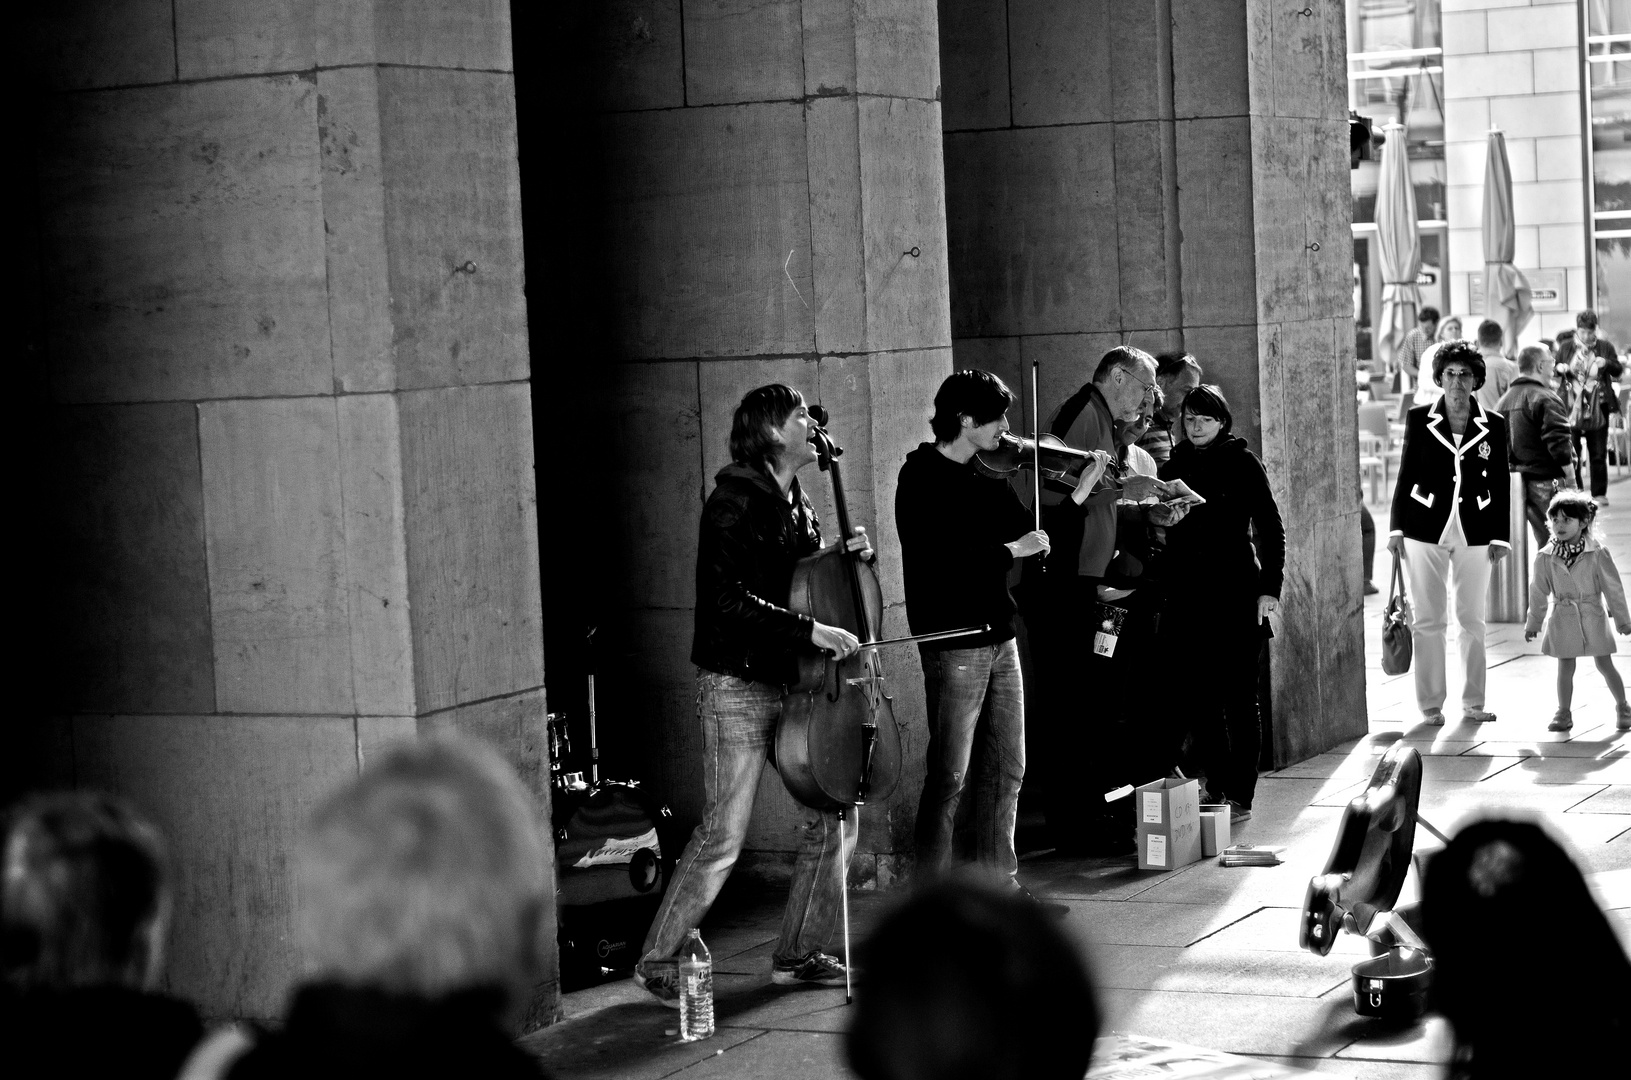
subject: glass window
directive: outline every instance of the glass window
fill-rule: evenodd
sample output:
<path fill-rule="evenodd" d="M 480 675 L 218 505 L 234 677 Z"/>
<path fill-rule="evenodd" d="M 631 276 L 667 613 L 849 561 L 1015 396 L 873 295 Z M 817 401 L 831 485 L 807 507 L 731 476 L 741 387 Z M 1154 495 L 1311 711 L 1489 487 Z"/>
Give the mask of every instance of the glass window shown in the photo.
<path fill-rule="evenodd" d="M 1631 344 L 1631 0 L 1586 0 L 1586 48 L 1591 170 L 1593 263 L 1592 270 L 1594 301 L 1604 336 L 1622 349 Z"/>
<path fill-rule="evenodd" d="M 1588 35 L 1595 37 L 1603 35 L 1631 33 L 1631 0 L 1587 0 L 1588 28 Z"/>
<path fill-rule="evenodd" d="M 1631 343 L 1631 235 L 1605 237 L 1599 232 L 1596 241 L 1596 309 L 1600 320 L 1600 333 L 1623 352 Z"/>

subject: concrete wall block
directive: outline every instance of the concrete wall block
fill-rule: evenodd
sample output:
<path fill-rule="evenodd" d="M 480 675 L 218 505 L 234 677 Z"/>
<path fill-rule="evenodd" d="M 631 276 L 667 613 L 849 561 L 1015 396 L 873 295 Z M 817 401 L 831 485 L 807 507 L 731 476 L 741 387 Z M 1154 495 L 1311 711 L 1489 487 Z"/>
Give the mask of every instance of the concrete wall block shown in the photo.
<path fill-rule="evenodd" d="M 1172 119 L 1162 113 L 1158 57 L 1165 38 L 1171 38 L 1171 24 L 1161 25 L 1158 5 L 1109 3 L 1108 8 L 1111 61 L 1110 76 L 1112 106 L 1115 120 L 1122 123 L 1138 119 Z"/>
<path fill-rule="evenodd" d="M 804 93 L 801 3 L 796 0 L 694 0 L 682 5 L 686 98 L 688 105 L 702 105 L 797 99 Z"/>
<path fill-rule="evenodd" d="M 610 250 L 641 253 L 613 264 L 612 301 L 622 353 L 629 358 L 736 356 L 806 352 L 812 350 L 815 315 L 810 307 L 810 196 L 804 112 L 801 105 L 759 104 L 650 114 L 626 114 L 607 118 L 608 176 L 606 244 Z"/>
<path fill-rule="evenodd" d="M 199 452 L 201 456 L 218 710 L 230 713 L 350 713 L 353 709 L 350 604 L 337 410 L 333 398 L 209 402 L 199 408 Z"/>
<path fill-rule="evenodd" d="M 1177 228 L 1166 220 L 1167 188 L 1173 179 L 1163 174 L 1162 155 L 1165 138 L 1162 122 L 1152 121 L 1114 124 L 1116 227 L 1120 294 L 1119 323 L 1121 328 L 1139 328 L 1163 325 L 1169 317 L 1167 245 L 1169 227 Z"/>
<path fill-rule="evenodd" d="M 1441 39 L 1445 56 L 1488 53 L 1486 26 L 1486 12 L 1482 10 L 1458 12 L 1444 11 L 1441 16 Z"/>
<path fill-rule="evenodd" d="M 1475 182 L 1446 187 L 1446 197 L 1448 220 L 1454 222 L 1469 222 L 1477 225 L 1482 219 L 1483 183 L 1483 170 L 1480 169 Z"/>
<path fill-rule="evenodd" d="M 602 422 L 613 436 L 610 469 L 619 490 L 641 493 L 639 498 L 607 498 L 598 512 L 605 516 L 606 551 L 596 554 L 605 560 L 608 607 L 690 608 L 694 602 L 694 569 L 698 521 L 703 499 L 713 487 L 713 473 L 729 460 L 725 449 L 731 412 L 749 388 L 780 380 L 773 377 L 738 388 L 732 383 L 718 392 L 721 402 L 712 402 L 708 393 L 699 394 L 698 364 L 693 363 L 621 364 L 611 374 Z M 709 404 L 724 408 L 724 428 L 707 429 L 701 409 Z"/>
<path fill-rule="evenodd" d="M 856 4 L 843 0 L 806 0 L 801 4 L 804 94 L 812 97 L 847 96 L 856 94 L 859 83 L 856 31 Z"/>
<path fill-rule="evenodd" d="M 1583 222 L 1585 210 L 1578 182 L 1553 181 L 1529 184 L 1513 183 L 1513 211 L 1515 220 L 1521 224 L 1557 224 L 1569 222 Z"/>
<path fill-rule="evenodd" d="M 1310 196 L 1303 204 L 1309 246 L 1306 250 L 1311 284 L 1308 305 L 1310 318 L 1352 317 L 1353 237 L 1351 227 L 1352 204 L 1350 192 L 1343 190 L 1343 181 L 1351 177 L 1346 145 L 1347 118 L 1305 121 L 1311 187 Z"/>
<path fill-rule="evenodd" d="M 1448 230 L 1449 266 L 1458 268 L 1457 273 L 1470 268 L 1481 270 L 1484 259 L 1481 228 L 1452 228 Z M 1470 331 L 1476 327 L 1467 327 Z M 1481 218 L 1481 209 L 1478 213 Z"/>
<path fill-rule="evenodd" d="M 1268 54 L 1264 49 L 1248 52 L 1248 6 L 1246 0 L 1172 0 L 1172 49 L 1175 60 L 1173 78 L 1175 115 L 1179 118 L 1242 116 L 1249 112 L 1251 79 L 1268 79 L 1265 69 Z"/>
<path fill-rule="evenodd" d="M 1490 10 L 1487 14 L 1487 48 L 1492 53 L 1520 50 L 1565 49 L 1572 51 L 1579 47 L 1578 27 L 1579 5 L 1572 1 L 1564 3 L 1539 3 L 1529 6 Z"/>
<path fill-rule="evenodd" d="M 1253 228 L 1246 225 L 1254 220 L 1253 152 L 1255 142 L 1250 121 L 1243 116 L 1220 119 L 1180 120 L 1177 124 L 1179 215 L 1182 224 L 1183 308 L 1186 324 L 1203 325 L 1247 324 L 1255 321 L 1258 313 L 1254 275 L 1245 270 L 1257 264 Z M 1300 228 L 1302 215 L 1299 205 L 1295 217 Z"/>
<path fill-rule="evenodd" d="M 449 709 L 418 718 L 416 731 L 420 736 L 459 735 L 487 743 L 503 755 L 535 798 L 541 827 L 549 838 L 549 754 L 545 715 L 545 695 L 541 687 L 510 695 Z"/>
<path fill-rule="evenodd" d="M 1010 0 L 1008 5 L 1010 70 L 1014 122 L 1018 127 L 1103 122 L 1118 118 L 1112 100 L 1111 4 L 1097 0 L 1088 3 L 1053 0 Z"/>
<path fill-rule="evenodd" d="M 1499 95 L 1527 95 L 1535 92 L 1532 61 L 1529 53 L 1488 53 L 1444 57 L 1444 94 L 1446 98 L 1492 97 Z"/>
<path fill-rule="evenodd" d="M 1527 138 L 1513 138 L 1505 140 L 1508 159 L 1508 168 L 1514 185 L 1536 181 L 1535 139 Z"/>
<path fill-rule="evenodd" d="M 1457 187 L 1467 188 L 1481 185 L 1487 158 L 1487 140 L 1481 140 L 1449 143 L 1444 147 L 1447 183 L 1453 189 Z"/>
<path fill-rule="evenodd" d="M 1284 359 L 1285 435 L 1288 468 L 1282 513 L 1290 520 L 1305 524 L 1325 517 L 1336 505 L 1353 506 L 1357 479 L 1337 468 L 1337 462 L 1358 451 L 1344 448 L 1340 458 L 1333 441 L 1334 417 L 1355 411 L 1353 386 L 1339 387 L 1331 374 L 1337 369 L 1329 321 L 1281 324 L 1276 335 Z"/>
<path fill-rule="evenodd" d="M 412 632 L 410 614 L 400 429 L 395 398 L 389 395 L 353 395 L 336 398 L 340 452 L 340 482 L 343 503 L 353 690 L 357 712 L 366 714 L 410 714 L 415 710 Z"/>
<path fill-rule="evenodd" d="M 282 1015 L 288 989 L 301 976 L 292 851 L 304 822 L 322 796 L 357 774 L 354 722 L 350 717 L 244 716 L 225 722 L 213 715 L 78 717 L 74 723 L 79 784 L 125 796 L 153 818 L 170 843 L 176 869 L 175 918 L 163 990 L 196 1002 L 206 1016 L 269 1019 Z"/>
<path fill-rule="evenodd" d="M 25 58 L 30 74 L 48 90 L 70 90 L 167 82 L 177 77 L 172 0 L 105 0 L 95 4 L 50 4 L 31 9 L 25 22 L 23 44 L 17 49 L 18 58 Z"/>
<path fill-rule="evenodd" d="M 1254 118 L 1251 129 L 1252 151 L 1252 220 L 1255 239 L 1258 313 L 1268 323 L 1309 318 L 1310 283 L 1311 237 L 1305 208 L 1310 193 L 1316 190 L 1311 173 L 1312 132 L 1305 123 L 1273 116 Z"/>
<path fill-rule="evenodd" d="M 371 66 L 318 72 L 317 118 L 322 160 L 321 187 L 333 371 L 336 389 L 351 393 L 396 389 L 396 372 L 392 351 L 392 317 L 379 96 L 379 69 Z"/>
<path fill-rule="evenodd" d="M 1585 266 L 1567 268 L 1567 286 L 1570 307 L 1576 310 L 1589 306 L 1594 306 L 1600 302 L 1597 298 L 1589 295 L 1585 273 Z"/>
<path fill-rule="evenodd" d="M 530 391 L 526 383 L 403 393 L 399 399 L 406 546 L 417 709 L 423 713 L 537 687 L 543 682 L 540 574 Z"/>
<path fill-rule="evenodd" d="M 1580 85 L 1579 53 L 1577 45 L 1566 48 L 1536 50 L 1533 54 L 1534 88 L 1537 93 L 1568 92 L 1578 93 Z"/>
<path fill-rule="evenodd" d="M 873 406 L 874 355 L 823 358 L 816 363 L 817 391 L 813 399 L 827 409 L 830 415 L 828 430 L 835 442 L 846 451 L 839 460 L 840 470 L 851 527 L 864 526 L 880 552 L 881 530 L 893 503 L 881 505 L 876 502 L 878 477 L 890 468 L 891 459 L 874 448 L 875 420 Z M 829 544 L 842 535 L 829 474 L 823 474 L 811 466 L 802 472 L 801 483 L 819 509 L 823 541 Z"/>
<path fill-rule="evenodd" d="M 513 77 L 501 74 L 439 71 L 392 67 L 379 72 L 385 209 L 397 380 L 403 389 L 526 379 L 529 370 Z"/>
<path fill-rule="evenodd" d="M 42 455 L 54 499 L 46 523 L 64 592 L 49 632 L 62 651 L 67 696 L 60 702 L 67 709 L 144 712 L 214 710 L 215 692 L 196 412 L 190 404 L 154 404 L 63 409 L 53 415 L 49 453 Z"/>
<path fill-rule="evenodd" d="M 1507 138 L 1532 138 L 1579 134 L 1581 118 L 1578 93 L 1538 94 L 1531 96 L 1496 97 L 1490 100 L 1490 123 L 1504 131 Z"/>
<path fill-rule="evenodd" d="M 1005 0 L 939 0 L 940 69 L 943 82 L 942 111 L 944 128 L 948 131 L 1005 127 L 1011 124 L 1009 82 L 1007 6 Z"/>
<path fill-rule="evenodd" d="M 1346 120 L 1348 98 L 1345 11 L 1340 5 L 1252 4 L 1248 32 L 1252 54 L 1247 63 L 1253 79 L 1252 112 L 1262 115 Z M 1270 93 L 1258 92 L 1259 85 Z M 1269 31 L 1265 41 L 1261 30 Z"/>
<path fill-rule="evenodd" d="M 680 0 L 607 0 L 596 7 L 593 39 L 588 45 L 589 53 L 581 70 L 591 91 L 588 96 L 607 111 L 672 108 L 685 104 L 684 50 Z"/>
<path fill-rule="evenodd" d="M 951 340 L 946 201 L 939 103 L 906 99 L 863 98 L 858 102 L 860 146 L 861 224 L 866 270 L 866 344 L 869 351 L 950 347 Z"/>
<path fill-rule="evenodd" d="M 1490 104 L 1487 98 L 1448 99 L 1444 102 L 1445 138 L 1449 143 L 1478 141 L 1484 138 L 1490 126 Z"/>
<path fill-rule="evenodd" d="M 866 351 L 867 337 L 866 247 L 863 235 L 863 199 L 860 118 L 856 100 L 847 96 L 814 99 L 807 105 L 805 126 L 809 167 L 810 267 L 812 287 L 805 299 L 814 309 L 816 350 L 824 353 Z"/>
<path fill-rule="evenodd" d="M 63 97 L 50 102 L 41 128 L 50 135 L 40 154 L 41 235 L 47 295 L 54 299 L 49 318 L 53 392 L 60 401 L 153 400 L 327 392 L 332 386 L 314 83 L 309 76 L 277 76 Z"/>
<path fill-rule="evenodd" d="M 682 829 L 687 832 L 700 820 L 702 803 L 702 735 L 697 713 L 696 669 L 689 660 L 694 624 L 693 609 L 603 609 L 596 649 L 601 661 L 596 683 L 597 712 L 603 778 L 639 780 L 668 803 Z M 688 554 L 694 560 L 694 546 Z"/>
<path fill-rule="evenodd" d="M 379 716 L 359 715 L 356 720 L 358 771 L 367 768 L 377 755 L 393 744 L 401 741 L 416 739 L 419 733 L 419 720 L 412 715 L 392 716 Z"/>
<path fill-rule="evenodd" d="M 1536 180 L 1542 181 L 1561 180 L 1581 180 L 1583 176 L 1582 142 L 1578 135 L 1535 139 L 1536 153 Z"/>
<path fill-rule="evenodd" d="M 857 73 L 854 85 L 861 94 L 914 98 L 926 101 L 940 99 L 941 81 L 937 7 L 935 0 L 869 0 L 854 4 L 854 49 Z M 830 6 L 835 0 L 824 0 Z"/>
<path fill-rule="evenodd" d="M 316 0 L 266 0 L 248 5 L 234 0 L 174 0 L 177 75 L 184 80 L 227 77 L 309 69 L 316 65 Z"/>
<path fill-rule="evenodd" d="M 376 52 L 378 63 L 484 71 L 513 72 L 512 41 L 509 0 L 375 0 Z"/>
<path fill-rule="evenodd" d="M 947 135 L 945 142 L 947 213 L 951 261 L 953 333 L 960 336 L 1100 331 L 1120 325 L 1119 270 L 1115 245 L 1104 242 L 1115 226 L 1114 138 L 1112 128 L 1103 124 L 1032 130 Z"/>
<path fill-rule="evenodd" d="M 1538 226 L 1521 225 L 1514 229 L 1514 265 L 1518 267 L 1535 267 L 1539 265 Z"/>
<path fill-rule="evenodd" d="M 1586 266 L 1587 237 L 1586 232 L 1579 224 L 1538 226 L 1536 230 L 1537 236 L 1538 266 L 1545 267 Z"/>
<path fill-rule="evenodd" d="M 13 718 L 8 728 L 6 772 L 8 798 L 30 793 L 66 790 L 76 785 L 73 740 L 73 717 L 66 715 L 42 716 L 24 715 Z"/>

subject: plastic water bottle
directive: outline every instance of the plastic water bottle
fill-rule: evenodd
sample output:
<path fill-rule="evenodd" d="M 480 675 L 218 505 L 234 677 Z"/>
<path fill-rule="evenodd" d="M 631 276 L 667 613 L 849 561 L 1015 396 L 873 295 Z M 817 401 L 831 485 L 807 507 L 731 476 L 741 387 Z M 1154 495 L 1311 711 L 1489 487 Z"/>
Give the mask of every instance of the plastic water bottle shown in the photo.
<path fill-rule="evenodd" d="M 680 1037 L 683 1042 L 695 1041 L 709 1037 L 714 1033 L 714 1023 L 711 955 L 702 940 L 698 929 L 692 928 L 682 946 L 678 966 L 680 989 Z"/>

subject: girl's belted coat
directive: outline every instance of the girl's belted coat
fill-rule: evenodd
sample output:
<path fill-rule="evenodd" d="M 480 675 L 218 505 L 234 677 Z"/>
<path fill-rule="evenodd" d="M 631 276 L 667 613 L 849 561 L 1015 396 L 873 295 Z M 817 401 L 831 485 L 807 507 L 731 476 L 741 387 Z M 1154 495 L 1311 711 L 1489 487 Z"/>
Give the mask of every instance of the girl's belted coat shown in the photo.
<path fill-rule="evenodd" d="M 1542 650 L 1545 655 L 1562 658 L 1609 655 L 1617 651 L 1609 622 L 1609 614 L 1618 623 L 1631 622 L 1623 583 L 1610 553 L 1589 536 L 1584 550 L 1571 567 L 1554 552 L 1554 542 L 1543 546 L 1536 554 L 1532 568 L 1526 633 L 1541 632 L 1543 621 Z"/>

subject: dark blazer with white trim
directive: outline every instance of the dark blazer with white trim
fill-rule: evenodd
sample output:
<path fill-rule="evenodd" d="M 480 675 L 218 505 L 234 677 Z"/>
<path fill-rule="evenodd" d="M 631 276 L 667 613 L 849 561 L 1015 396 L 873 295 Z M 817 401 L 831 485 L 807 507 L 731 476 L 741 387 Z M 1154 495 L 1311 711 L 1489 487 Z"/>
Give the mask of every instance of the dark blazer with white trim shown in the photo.
<path fill-rule="evenodd" d="M 1504 416 L 1471 400 L 1471 416 L 1459 449 L 1451 434 L 1442 396 L 1430 404 L 1412 408 L 1407 415 L 1405 438 L 1391 512 L 1390 533 L 1436 545 L 1442 535 L 1452 506 L 1458 508 L 1468 546 L 1491 545 L 1509 546 L 1510 529 L 1507 431 Z"/>

